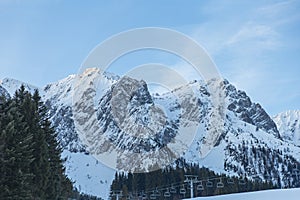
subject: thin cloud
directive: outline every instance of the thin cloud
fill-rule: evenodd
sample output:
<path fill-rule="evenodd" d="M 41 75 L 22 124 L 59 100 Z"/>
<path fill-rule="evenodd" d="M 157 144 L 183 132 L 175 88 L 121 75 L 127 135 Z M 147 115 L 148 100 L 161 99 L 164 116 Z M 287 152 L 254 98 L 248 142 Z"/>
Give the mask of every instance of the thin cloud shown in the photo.
<path fill-rule="evenodd" d="M 236 13 L 227 13 L 220 21 L 220 15 L 210 15 L 209 10 L 206 13 L 212 17 L 208 21 L 194 26 L 194 30 L 190 35 L 206 48 L 216 63 L 222 73 L 223 77 L 228 79 L 232 83 L 239 89 L 246 91 L 253 101 L 261 103 L 272 115 L 285 109 L 290 109 L 292 105 L 298 105 L 294 93 L 299 90 L 298 82 L 299 78 L 294 83 L 289 83 L 293 75 L 296 71 L 294 62 L 287 62 L 285 66 L 281 59 L 291 59 L 288 54 L 284 49 L 289 48 L 291 44 L 295 45 L 293 36 L 290 31 L 295 30 L 294 26 L 299 24 L 300 16 L 298 11 L 299 5 L 294 1 L 283 1 L 285 2 L 267 3 L 256 3 L 245 10 L 243 6 L 243 15 L 238 19 Z M 216 7 L 220 12 L 229 9 L 223 4 Z M 184 71 L 185 65 L 178 64 L 180 71 Z M 209 3 L 205 8 L 213 6 Z M 184 72 L 188 76 L 189 73 Z"/>
<path fill-rule="evenodd" d="M 248 22 L 235 34 L 230 38 L 226 44 L 227 45 L 236 45 L 238 44 L 248 42 L 247 46 L 255 46 L 256 49 L 275 49 L 279 47 L 279 42 L 278 38 L 280 34 L 276 31 L 270 26 L 260 24 L 256 24 L 252 22 Z"/>
<path fill-rule="evenodd" d="M 293 5 L 295 1 L 280 1 L 282 2 L 277 2 L 273 4 L 268 4 L 270 5 L 263 6 L 257 9 L 257 14 L 269 17 L 270 18 L 277 18 L 277 16 L 282 14 L 289 10 Z"/>

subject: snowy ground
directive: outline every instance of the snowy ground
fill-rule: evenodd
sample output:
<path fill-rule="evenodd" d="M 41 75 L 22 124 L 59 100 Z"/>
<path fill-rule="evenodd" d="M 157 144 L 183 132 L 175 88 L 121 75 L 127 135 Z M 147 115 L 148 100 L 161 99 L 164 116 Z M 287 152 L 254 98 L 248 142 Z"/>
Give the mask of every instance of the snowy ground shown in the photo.
<path fill-rule="evenodd" d="M 204 197 L 192 198 L 195 200 L 284 200 L 282 199 L 291 200 L 299 200 L 300 198 L 300 188 L 295 188 L 297 189 L 292 189 L 272 190 L 268 190 L 255 192 L 243 193 L 224 195 L 208 197 Z"/>
<path fill-rule="evenodd" d="M 82 193 L 94 195 L 100 197 L 107 200 L 110 192 L 110 186 L 113 180 L 115 172 L 114 170 L 105 166 L 90 155 L 86 155 L 82 153 L 71 153 L 68 151 L 63 151 L 63 158 L 66 157 L 68 158 L 65 164 L 66 168 L 66 173 L 71 180 L 75 181 L 74 186 Z"/>

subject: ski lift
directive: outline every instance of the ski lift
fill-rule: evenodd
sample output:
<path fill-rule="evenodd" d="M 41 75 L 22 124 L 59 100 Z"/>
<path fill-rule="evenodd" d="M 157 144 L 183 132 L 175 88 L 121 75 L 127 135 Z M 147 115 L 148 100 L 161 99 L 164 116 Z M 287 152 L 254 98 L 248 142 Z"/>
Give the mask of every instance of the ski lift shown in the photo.
<path fill-rule="evenodd" d="M 147 198 L 147 196 L 144 192 L 142 195 L 142 200 L 146 200 Z"/>
<path fill-rule="evenodd" d="M 170 194 L 171 193 L 175 194 L 176 193 L 176 189 L 173 185 L 170 190 Z"/>
<path fill-rule="evenodd" d="M 227 181 L 228 184 L 234 184 L 234 182 L 233 178 L 228 178 Z"/>
<path fill-rule="evenodd" d="M 150 198 L 151 200 L 155 200 L 156 198 L 156 194 L 154 190 L 153 192 L 150 196 Z"/>
<path fill-rule="evenodd" d="M 180 194 L 186 195 L 184 194 L 186 194 L 186 189 L 184 188 L 184 184 L 180 190 Z"/>
<path fill-rule="evenodd" d="M 198 186 L 197 184 L 197 191 L 203 191 L 204 189 L 202 182 L 201 180 Z"/>
<path fill-rule="evenodd" d="M 168 190 L 164 193 L 164 197 L 171 197 L 171 195 L 169 191 L 169 189 L 166 189 Z"/>
<path fill-rule="evenodd" d="M 155 191 L 155 195 L 156 197 L 160 197 L 161 195 L 161 194 L 157 188 Z"/>
<path fill-rule="evenodd" d="M 217 188 L 224 188 L 224 185 L 222 181 L 222 178 L 220 178 L 220 180 L 217 184 Z"/>
<path fill-rule="evenodd" d="M 145 193 L 143 191 L 139 194 L 139 198 L 144 199 L 147 197 Z"/>
<path fill-rule="evenodd" d="M 213 182 L 209 180 L 208 180 L 206 184 L 207 187 L 212 188 L 213 186 Z"/>

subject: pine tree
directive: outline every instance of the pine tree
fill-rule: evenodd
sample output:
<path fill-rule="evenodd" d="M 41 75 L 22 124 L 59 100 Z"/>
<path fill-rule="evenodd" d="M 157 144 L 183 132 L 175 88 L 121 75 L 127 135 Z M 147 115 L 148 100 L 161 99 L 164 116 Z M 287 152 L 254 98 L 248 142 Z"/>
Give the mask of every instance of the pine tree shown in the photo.
<path fill-rule="evenodd" d="M 54 129 L 51 125 L 47 112 L 48 112 L 37 91 L 32 95 L 26 91 L 24 86 L 21 86 L 12 99 L 0 98 L 0 174 L 0 199 L 66 199 L 70 196 L 72 189 L 72 182 L 66 177 L 61 154 L 62 150 L 59 148 L 59 144 L 56 138 L 56 134 Z"/>
<path fill-rule="evenodd" d="M 1 175 L 2 177 L 0 185 L 3 190 L 0 194 L 3 199 L 32 199 L 32 194 L 30 190 L 30 183 L 33 176 L 30 171 L 30 165 L 33 160 L 32 154 L 33 148 L 32 134 L 28 133 L 28 127 L 24 121 L 24 118 L 19 111 L 18 106 L 15 101 L 9 100 L 3 105 L 2 103 L 1 114 L 1 129 L 0 127 L 2 143 L 1 168 Z"/>
<path fill-rule="evenodd" d="M 61 149 L 57 140 L 57 134 L 52 126 L 47 113 L 47 109 L 41 99 L 37 90 L 34 93 L 32 98 L 34 103 L 35 109 L 36 121 L 39 125 L 40 129 L 36 133 L 36 140 L 40 141 L 36 148 L 39 149 L 37 156 L 41 159 L 39 163 L 40 167 L 45 171 L 41 174 L 44 178 L 43 182 L 40 180 L 43 186 L 44 195 L 46 199 L 57 199 L 66 198 L 71 193 L 72 189 L 72 184 L 65 174 L 65 169 L 63 165 L 63 161 L 61 158 L 62 149 Z"/>

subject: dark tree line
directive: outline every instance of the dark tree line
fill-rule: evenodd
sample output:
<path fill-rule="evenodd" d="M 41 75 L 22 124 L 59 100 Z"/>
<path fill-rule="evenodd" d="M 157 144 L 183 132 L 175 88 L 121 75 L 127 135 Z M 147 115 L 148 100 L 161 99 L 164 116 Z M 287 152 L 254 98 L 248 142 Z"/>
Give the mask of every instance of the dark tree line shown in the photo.
<path fill-rule="evenodd" d="M 61 150 L 56 139 L 56 133 L 51 124 L 47 114 L 47 109 L 42 101 L 38 91 L 36 90 L 33 95 L 26 91 L 24 86 L 20 86 L 22 87 L 16 92 L 12 98 L 0 97 L 0 189 L 0 199 L 11 199 L 15 200 L 20 199 L 67 199 L 72 192 L 72 182 L 66 177 L 62 159 L 61 158 Z"/>
<path fill-rule="evenodd" d="M 116 195 L 121 194 L 118 199 L 151 199 L 151 195 L 156 193 L 158 191 L 159 195 L 154 199 L 180 199 L 190 197 L 190 191 L 189 184 L 185 183 L 185 175 L 196 175 L 201 182 L 194 183 L 194 196 L 208 196 L 240 192 L 253 191 L 276 188 L 279 187 L 269 182 L 257 181 L 252 181 L 248 179 L 240 177 L 229 177 L 223 174 L 218 174 L 206 168 L 194 164 L 190 164 L 180 161 L 174 166 L 159 170 L 147 173 L 116 173 L 111 188 L 111 195 L 112 199 L 116 199 Z M 180 193 L 180 189 L 185 188 L 186 192 L 184 195 Z M 202 183 L 203 189 L 200 190 L 196 188 Z M 220 181 L 223 185 L 223 187 L 216 187 Z M 166 198 L 165 193 L 170 192 L 171 196 Z M 211 182 L 212 186 L 207 188 L 207 182 Z M 173 190 L 173 193 L 170 191 Z"/>

